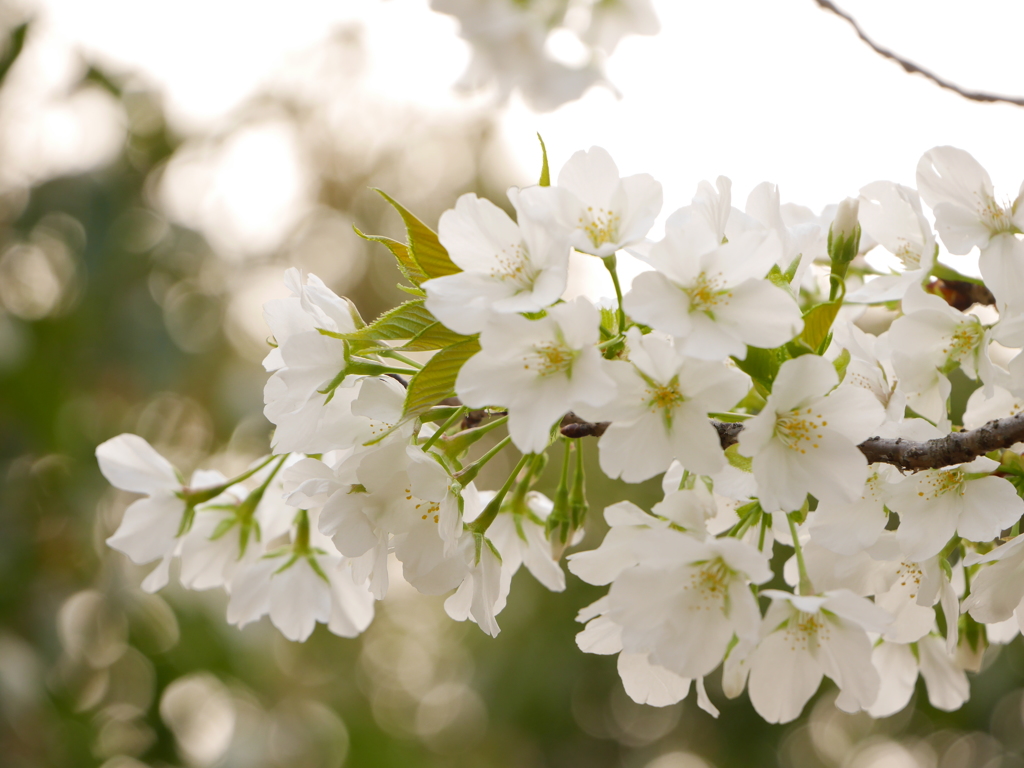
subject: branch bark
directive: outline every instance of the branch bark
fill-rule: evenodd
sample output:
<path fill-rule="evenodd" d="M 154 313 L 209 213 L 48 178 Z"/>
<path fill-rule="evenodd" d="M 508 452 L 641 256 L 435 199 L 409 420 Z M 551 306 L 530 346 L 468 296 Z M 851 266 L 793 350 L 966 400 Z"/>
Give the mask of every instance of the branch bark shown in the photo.
<path fill-rule="evenodd" d="M 956 84 L 939 76 L 915 63 L 876 43 L 865 33 L 856 20 L 829 0 L 815 0 L 816 4 L 823 9 L 837 15 L 848 23 L 854 30 L 860 39 L 878 54 L 897 63 L 909 74 L 918 74 L 928 79 L 940 87 L 954 92 L 966 99 L 986 103 L 1005 103 L 1017 106 L 1024 106 L 1024 97 L 1005 96 L 981 91 L 967 90 Z"/>
<path fill-rule="evenodd" d="M 1016 415 L 991 421 L 974 430 L 957 432 L 929 441 L 915 441 L 898 438 L 872 437 L 857 446 L 870 463 L 892 464 L 904 472 L 939 468 L 969 462 L 992 451 L 1006 449 L 1019 442 L 1024 442 L 1024 411 Z M 603 435 L 610 422 L 591 423 L 585 421 L 570 412 L 562 420 L 561 432 L 565 437 L 576 438 Z M 737 443 L 744 424 L 737 422 L 722 422 L 711 420 L 718 433 L 721 447 L 725 449 Z"/>

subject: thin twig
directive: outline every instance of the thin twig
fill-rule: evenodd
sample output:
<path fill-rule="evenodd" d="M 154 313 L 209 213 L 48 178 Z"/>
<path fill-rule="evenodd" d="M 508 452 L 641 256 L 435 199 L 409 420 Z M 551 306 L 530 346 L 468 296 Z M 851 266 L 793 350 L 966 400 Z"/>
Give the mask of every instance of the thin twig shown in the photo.
<path fill-rule="evenodd" d="M 1024 107 L 1024 97 L 1004 96 L 981 91 L 967 90 L 902 57 L 894 52 L 881 46 L 868 37 L 856 20 L 829 0 L 814 0 L 818 6 L 838 16 L 847 22 L 854 30 L 860 39 L 880 55 L 897 63 L 909 74 L 918 74 L 930 80 L 940 87 L 954 92 L 967 99 L 979 102 L 990 103 L 1005 103 Z"/>

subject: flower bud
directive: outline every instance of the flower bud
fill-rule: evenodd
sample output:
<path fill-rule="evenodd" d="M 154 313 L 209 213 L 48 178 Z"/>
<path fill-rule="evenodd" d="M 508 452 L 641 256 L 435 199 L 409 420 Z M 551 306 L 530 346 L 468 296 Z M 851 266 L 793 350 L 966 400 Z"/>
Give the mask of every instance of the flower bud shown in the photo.
<path fill-rule="evenodd" d="M 853 235 L 858 226 L 859 199 L 847 198 L 839 204 L 834 220 L 831 226 L 832 237 L 847 240 Z"/>

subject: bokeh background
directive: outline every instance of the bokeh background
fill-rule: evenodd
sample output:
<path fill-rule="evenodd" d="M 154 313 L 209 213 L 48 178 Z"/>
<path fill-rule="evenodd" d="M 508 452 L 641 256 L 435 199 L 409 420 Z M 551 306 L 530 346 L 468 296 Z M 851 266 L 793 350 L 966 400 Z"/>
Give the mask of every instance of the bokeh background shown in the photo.
<path fill-rule="evenodd" d="M 571 577 L 565 594 L 550 595 L 525 572 L 516 577 L 497 640 L 447 618 L 439 600 L 394 588 L 363 637 L 346 641 L 319 628 L 305 645 L 287 642 L 265 620 L 241 631 L 225 623 L 223 593 L 140 592 L 141 570 L 103 544 L 132 498 L 107 486 L 92 457 L 96 444 L 124 430 L 141 434 L 187 473 L 198 464 L 234 471 L 266 451 L 270 429 L 262 414 L 263 301 L 285 294 L 280 277 L 288 265 L 314 272 L 371 317 L 399 301 L 398 274 L 384 250 L 356 238 L 351 227 L 401 238 L 398 219 L 368 187 L 382 187 L 431 224 L 467 190 L 503 203 L 508 185 L 532 183 L 540 166 L 535 131 L 544 133 L 555 169 L 575 150 L 598 144 L 610 149 L 625 173 L 652 172 L 666 187 L 666 213 L 686 202 L 698 180 L 725 172 L 736 181 L 738 201 L 763 178 L 780 182 L 784 199 L 820 209 L 880 177 L 911 184 L 918 156 L 935 144 L 953 143 L 975 153 L 1008 197 L 1024 176 L 1024 109 L 967 102 L 881 60 L 809 0 L 656 3 L 663 33 L 624 41 L 606 68 L 621 97 L 605 87 L 548 114 L 534 114 L 515 94 L 506 105 L 451 89 L 470 55 L 453 19 L 429 12 L 426 0 L 264 3 L 228 1 L 7 0 L 0 13 L 0 767 L 292 766 L 390 766 L 700 768 L 743 766 L 940 768 L 1024 766 L 1024 658 L 1019 641 L 988 653 L 967 705 L 955 714 L 936 712 L 920 690 L 909 709 L 883 722 L 838 712 L 828 683 L 796 724 L 769 727 L 744 700 L 726 701 L 713 677 L 708 690 L 723 712 L 716 722 L 689 700 L 663 710 L 634 705 L 623 692 L 610 657 L 586 656 L 575 647 L 575 612 L 601 593 Z M 885 43 L 969 87 L 1024 94 L 1017 44 L 1024 16 L 1018 2 L 851 2 L 846 6 Z M 591 512 L 624 498 L 653 503 L 658 486 L 603 482 L 590 489 Z M 552 52 L 570 63 L 578 53 L 554 40 Z M 575 289 L 602 293 L 596 274 Z M 597 513 L 585 547 L 603 535 Z"/>

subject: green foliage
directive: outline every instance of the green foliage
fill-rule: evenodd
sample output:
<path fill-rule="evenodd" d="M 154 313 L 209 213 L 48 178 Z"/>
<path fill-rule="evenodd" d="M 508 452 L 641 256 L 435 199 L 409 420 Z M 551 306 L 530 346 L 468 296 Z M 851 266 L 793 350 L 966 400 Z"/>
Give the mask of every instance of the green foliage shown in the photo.
<path fill-rule="evenodd" d="M 404 351 L 426 351 L 445 348 L 468 338 L 445 327 L 425 308 L 423 299 L 416 299 L 402 304 L 384 313 L 372 323 L 352 333 L 341 335 L 341 338 L 351 341 L 371 341 L 375 342 L 409 340 L 397 349 Z"/>
<path fill-rule="evenodd" d="M 440 350 L 410 379 L 404 407 L 404 416 L 410 416 L 426 410 L 440 401 L 454 394 L 454 385 L 459 372 L 464 363 L 481 349 L 477 337 L 469 337 L 464 340 Z"/>
<path fill-rule="evenodd" d="M 408 257 L 417 268 L 415 274 L 426 276 L 421 279 L 413 281 L 418 285 L 424 280 L 456 273 L 462 271 L 451 260 L 446 250 L 439 241 L 437 234 L 390 196 L 379 189 L 375 190 L 396 209 L 401 216 L 406 227 L 408 242 L 407 247 Z M 404 259 L 390 246 L 389 247 L 402 264 Z M 415 270 L 410 269 L 410 274 Z"/>

